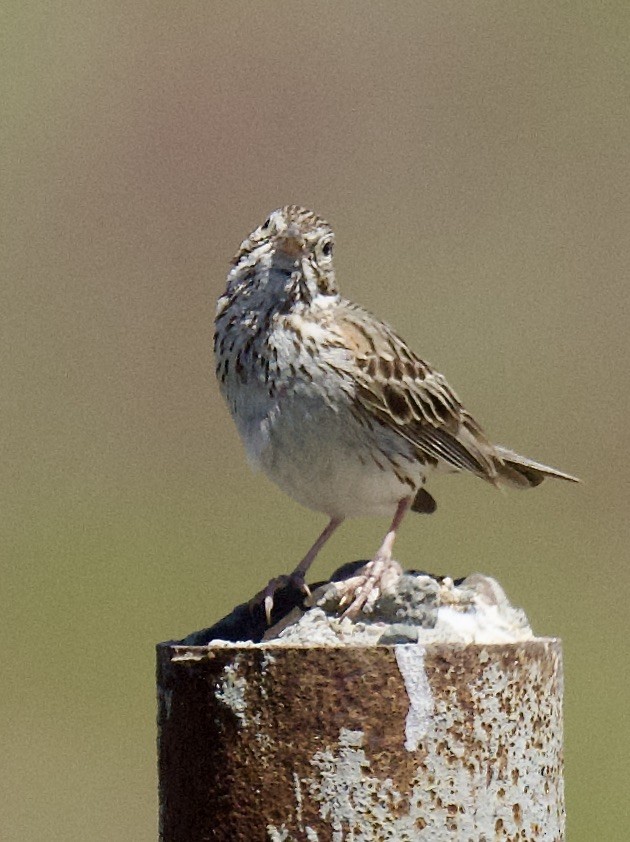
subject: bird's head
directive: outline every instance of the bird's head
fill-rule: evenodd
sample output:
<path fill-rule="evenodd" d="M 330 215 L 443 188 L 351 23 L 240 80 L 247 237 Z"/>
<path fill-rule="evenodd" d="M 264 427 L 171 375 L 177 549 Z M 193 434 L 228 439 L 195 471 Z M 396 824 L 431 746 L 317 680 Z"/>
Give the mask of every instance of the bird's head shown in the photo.
<path fill-rule="evenodd" d="M 295 205 L 289 205 L 272 212 L 262 225 L 256 228 L 242 243 L 232 262 L 233 267 L 229 274 L 227 294 L 243 288 L 244 281 L 250 293 L 254 291 L 251 287 L 265 288 L 266 292 L 281 299 L 287 298 L 309 304 L 321 296 L 337 296 L 333 261 L 334 235 L 328 223 L 309 210 Z"/>

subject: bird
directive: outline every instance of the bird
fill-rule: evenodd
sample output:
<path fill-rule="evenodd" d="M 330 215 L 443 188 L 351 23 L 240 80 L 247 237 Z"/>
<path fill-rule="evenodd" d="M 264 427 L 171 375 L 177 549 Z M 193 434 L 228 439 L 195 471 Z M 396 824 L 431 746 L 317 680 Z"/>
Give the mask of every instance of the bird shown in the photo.
<path fill-rule="evenodd" d="M 309 594 L 304 577 L 322 547 L 346 519 L 357 517 L 388 517 L 391 523 L 376 553 L 357 575 L 345 580 L 339 604 L 345 618 L 371 611 L 380 594 L 403 572 L 392 554 L 397 532 L 408 511 L 432 514 L 437 504 L 425 485 L 436 473 L 469 473 L 496 487 L 532 488 L 548 477 L 578 483 L 578 478 L 492 442 L 440 373 L 416 354 L 389 325 L 339 293 L 333 262 L 335 235 L 331 226 L 314 212 L 295 204 L 276 209 L 242 243 L 231 264 L 225 291 L 217 300 L 214 342 L 217 379 L 253 469 L 260 470 L 301 505 L 326 515 L 329 522 L 291 574 L 274 577 L 257 596 L 270 620 L 274 592 L 290 583 Z"/>

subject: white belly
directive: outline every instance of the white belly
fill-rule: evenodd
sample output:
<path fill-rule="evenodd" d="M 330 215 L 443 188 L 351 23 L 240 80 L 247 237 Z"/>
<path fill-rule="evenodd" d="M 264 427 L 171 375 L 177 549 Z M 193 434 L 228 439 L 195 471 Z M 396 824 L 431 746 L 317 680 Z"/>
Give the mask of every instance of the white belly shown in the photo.
<path fill-rule="evenodd" d="M 380 427 L 370 430 L 358 423 L 343 402 L 338 412 L 330 408 L 323 399 L 301 395 L 284 396 L 273 401 L 262 391 L 256 394 L 248 389 L 247 397 L 235 418 L 252 464 L 260 468 L 285 492 L 303 505 L 332 517 L 381 516 L 391 517 L 400 499 L 411 494 L 423 481 L 423 467 L 414 459 L 409 446 L 402 438 Z"/>

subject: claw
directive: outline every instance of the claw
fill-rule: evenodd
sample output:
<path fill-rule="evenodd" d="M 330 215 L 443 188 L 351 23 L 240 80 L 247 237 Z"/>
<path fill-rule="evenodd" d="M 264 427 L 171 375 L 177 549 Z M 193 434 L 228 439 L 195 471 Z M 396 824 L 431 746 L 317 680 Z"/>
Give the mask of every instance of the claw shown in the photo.
<path fill-rule="evenodd" d="M 359 589 L 351 603 L 342 614 L 342 619 L 355 619 L 365 608 L 368 602 L 368 595 L 363 595 Z M 371 605 L 371 608 L 378 597 L 379 593 L 377 593 Z"/>
<path fill-rule="evenodd" d="M 268 627 L 271 625 L 271 613 L 273 606 L 273 595 L 267 595 L 264 600 L 265 615 L 266 617 Z"/>
<path fill-rule="evenodd" d="M 285 574 L 270 580 L 267 585 L 250 600 L 249 605 L 251 611 L 255 610 L 258 606 L 262 605 L 264 609 L 267 625 L 272 625 L 272 612 L 274 604 L 274 596 L 277 591 L 287 587 L 292 586 L 304 593 L 307 597 L 311 595 L 311 591 L 304 581 L 303 574 Z"/>

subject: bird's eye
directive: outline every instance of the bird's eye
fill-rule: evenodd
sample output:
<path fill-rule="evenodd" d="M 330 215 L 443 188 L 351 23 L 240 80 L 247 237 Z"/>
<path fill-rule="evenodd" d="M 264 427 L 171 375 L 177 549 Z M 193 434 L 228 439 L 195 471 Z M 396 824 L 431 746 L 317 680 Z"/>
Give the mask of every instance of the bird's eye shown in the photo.
<path fill-rule="evenodd" d="M 268 230 L 271 226 L 272 222 L 272 220 L 271 216 L 266 219 L 266 220 L 260 228 L 264 231 Z"/>
<path fill-rule="evenodd" d="M 333 241 L 328 239 L 322 246 L 322 252 L 323 256 L 327 257 L 331 257 L 333 252 Z"/>

